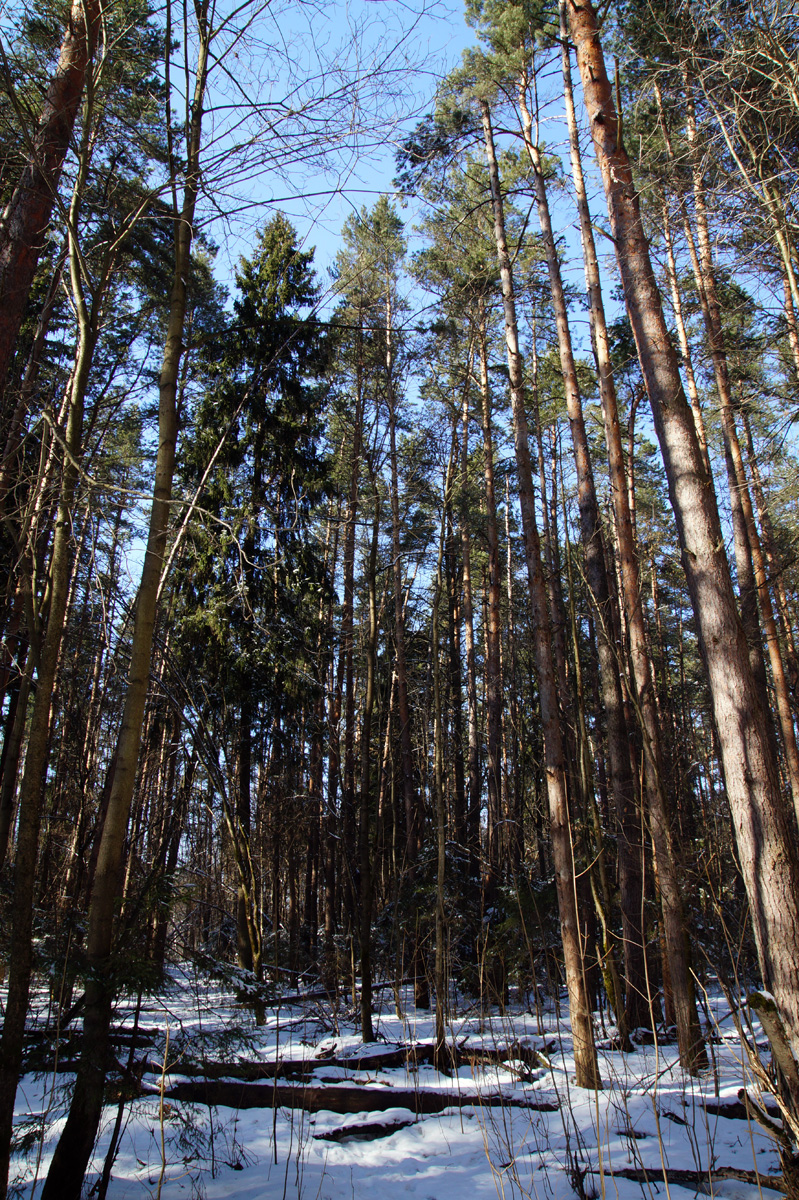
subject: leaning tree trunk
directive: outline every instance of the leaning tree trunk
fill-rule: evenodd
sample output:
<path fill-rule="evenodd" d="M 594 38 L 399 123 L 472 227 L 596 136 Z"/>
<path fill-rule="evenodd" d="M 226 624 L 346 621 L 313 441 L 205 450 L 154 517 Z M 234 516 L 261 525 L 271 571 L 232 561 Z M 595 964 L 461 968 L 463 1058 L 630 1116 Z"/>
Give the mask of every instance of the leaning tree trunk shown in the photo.
<path fill-rule="evenodd" d="M 726 351 L 724 347 L 721 308 L 717 293 L 703 183 L 696 157 L 696 132 L 692 96 L 686 79 L 687 94 L 686 103 L 688 141 L 692 172 L 698 253 L 686 207 L 682 205 L 683 224 L 711 356 L 719 401 L 730 502 L 740 612 L 749 647 L 751 669 L 767 719 L 776 769 L 777 745 L 770 714 L 770 703 L 758 609 L 758 599 L 754 564 L 753 560 L 757 535 L 735 422 Z M 795 740 L 791 731 L 792 747 L 786 744 L 786 756 L 795 806 L 799 798 L 799 760 Z M 656 92 L 664 138 L 671 159 L 673 155 L 659 88 Z"/>
<path fill-rule="evenodd" d="M 799 1050 L 799 863 L 794 851 L 789 811 L 775 771 L 763 712 L 752 676 L 746 639 L 738 614 L 713 487 L 702 459 L 692 414 L 683 390 L 678 358 L 671 343 L 650 258 L 628 157 L 620 138 L 619 123 L 598 34 L 596 15 L 589 0 L 569 0 L 569 27 L 577 54 L 596 155 L 601 169 L 626 301 L 666 470 L 702 654 L 706 664 L 741 869 L 748 896 L 762 974 L 776 1001 L 795 1051 Z"/>
<path fill-rule="evenodd" d="M 712 474 L 705 427 L 688 341 L 670 225 L 668 206 L 664 200 L 662 205 L 664 242 L 667 253 L 666 274 L 668 280 L 676 329 L 689 398 L 694 418 L 698 441 L 707 473 Z"/>
<path fill-rule="evenodd" d="M 200 141 L 209 44 L 206 0 L 196 8 L 199 39 L 198 63 L 187 141 L 187 167 L 182 211 L 175 214 L 175 261 L 167 331 L 159 385 L 159 438 L 148 539 L 138 592 L 126 691 L 107 811 L 103 826 L 88 915 L 87 960 L 89 971 L 85 996 L 83 1047 L 68 1118 L 56 1148 L 42 1195 L 44 1200 L 78 1200 L 101 1117 L 114 985 L 113 943 L 114 919 L 123 881 L 124 848 L 141 744 L 145 705 L 148 691 L 158 594 L 166 545 L 178 429 L 177 396 L 186 309 L 194 213 L 199 186 Z"/>
<path fill-rule="evenodd" d="M 764 707 L 769 711 L 769 699 L 757 611 L 759 606 L 771 668 L 788 778 L 793 799 L 794 810 L 799 822 L 799 755 L 792 717 L 789 691 L 773 615 L 762 550 L 737 431 L 722 323 L 721 306 L 717 290 L 704 185 L 697 157 L 697 133 L 692 95 L 686 78 L 688 120 L 687 125 L 693 177 L 694 203 L 699 250 L 698 261 L 692 247 L 692 262 L 713 362 L 721 413 L 732 513 L 735 524 L 735 548 L 741 611 L 750 646 L 750 659 L 755 677 L 763 693 Z M 666 125 L 661 108 L 661 123 Z"/>
<path fill-rule="evenodd" d="M 0 221 L 0 394 L 4 387 L 55 200 L 63 163 L 69 144 L 99 30 L 102 6 L 98 0 L 73 0 L 58 62 L 45 96 L 36 132 L 30 139 L 28 162 Z"/>
<path fill-rule="evenodd" d="M 32 936 L 36 871 L 50 733 L 52 701 L 64 630 L 72 569 L 72 505 L 78 476 L 85 382 L 79 387 L 76 372 L 66 437 L 67 459 L 64 468 L 50 567 L 50 600 L 47 624 L 38 664 L 35 696 L 19 798 L 19 815 L 14 870 L 9 982 L 0 1047 L 0 1195 L 4 1191 L 7 1181 L 14 1101 L 21 1062 L 33 959 Z"/>
<path fill-rule="evenodd" d="M 776 541 L 756 456 L 750 423 L 746 407 L 742 407 L 742 415 L 747 451 L 747 462 L 751 476 L 767 569 L 767 575 L 774 590 L 774 597 L 780 624 L 781 633 L 785 643 L 791 689 L 795 691 L 799 677 L 799 657 L 790 615 L 784 577 L 784 569 L 775 548 Z M 0 837 L 0 849 L 3 844 Z"/>
<path fill-rule="evenodd" d="M 16 1086 L 21 1063 L 33 960 L 32 931 L 38 850 L 49 753 L 52 702 L 65 627 L 74 557 L 73 540 L 73 505 L 79 476 L 86 392 L 99 331 L 99 295 L 95 295 L 91 313 L 86 303 L 77 244 L 70 238 L 71 283 L 79 327 L 79 342 L 69 388 L 61 485 L 50 560 L 49 603 L 45 633 L 39 642 L 33 627 L 29 630 L 32 646 L 27 665 L 37 667 L 35 695 L 20 791 L 12 912 L 9 983 L 0 1048 L 0 1195 L 6 1191 Z M 89 160 L 89 148 L 85 138 L 70 213 L 74 229 Z M 28 675 L 25 690 L 33 684 Z"/>
<path fill-rule="evenodd" d="M 503 204 L 489 106 L 480 102 L 489 172 L 497 251 L 501 277 L 516 459 L 519 482 L 525 552 L 528 575 L 543 732 L 552 847 L 574 1047 L 577 1086 L 598 1089 L 601 1085 L 594 1041 L 592 1018 L 585 982 L 576 896 L 565 767 L 547 598 L 542 569 L 536 520 L 522 363 L 520 351 L 511 264 L 506 241 Z"/>

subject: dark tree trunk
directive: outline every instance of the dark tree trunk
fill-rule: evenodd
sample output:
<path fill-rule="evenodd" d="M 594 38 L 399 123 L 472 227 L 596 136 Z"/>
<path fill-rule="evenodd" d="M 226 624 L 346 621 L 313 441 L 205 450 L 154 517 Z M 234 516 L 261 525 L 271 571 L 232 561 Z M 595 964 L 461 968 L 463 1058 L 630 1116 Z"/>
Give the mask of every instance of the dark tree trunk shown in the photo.
<path fill-rule="evenodd" d="M 361 769 L 359 833 L 360 893 L 361 1018 L 361 1032 L 364 1043 L 374 1041 L 372 1018 L 372 974 L 371 957 L 373 893 L 373 877 L 371 847 L 371 754 L 372 724 L 375 702 L 375 681 L 378 628 L 376 584 L 380 507 L 377 492 L 375 488 L 373 527 L 367 574 L 368 598 L 368 626 L 366 652 L 366 675 L 361 733 Z"/>
<path fill-rule="evenodd" d="M 141 744 L 144 713 L 149 684 L 158 595 L 164 561 L 178 429 L 177 398 L 185 321 L 194 212 L 199 185 L 200 138 L 208 56 L 207 6 L 197 7 L 199 55 L 187 142 L 187 169 L 182 211 L 175 214 L 175 261 L 167 331 L 159 385 L 159 439 L 148 539 L 137 600 L 126 693 L 116 750 L 113 779 L 100 845 L 88 917 L 87 959 L 90 970 L 85 999 L 83 1047 L 69 1114 L 54 1154 L 42 1194 L 44 1200 L 79 1200 L 83 1179 L 90 1158 L 102 1112 L 109 1029 L 114 990 L 112 949 L 115 913 L 123 886 L 124 848 Z"/>
<path fill-rule="evenodd" d="M 487 618 L 485 637 L 486 743 L 486 764 L 488 780 L 486 878 L 487 893 L 497 883 L 501 859 L 501 793 L 502 695 L 500 664 L 500 603 L 501 595 L 499 547 L 494 472 L 494 445 L 491 396 L 488 369 L 488 352 L 484 304 L 480 313 L 479 343 L 485 495 L 486 507 L 486 534 L 488 551 Z"/>
<path fill-rule="evenodd" d="M 57 66 L 46 93 L 37 128 L 30 144 L 29 160 L 2 217 L 0 225 L 0 391 L 4 390 L 22 320 L 58 189 L 62 166 L 72 134 L 99 28 L 101 8 L 99 0 L 75 0 L 71 8 Z M 6 443 L 6 418 L 3 423 L 2 445 Z"/>
<path fill-rule="evenodd" d="M 471 564 L 471 539 L 467 513 L 462 511 L 460 517 L 462 563 L 463 611 L 466 673 L 468 744 L 468 769 L 465 841 L 469 848 L 470 856 L 476 858 L 479 846 L 480 780 L 477 717 L 477 685 Z M 462 431 L 461 470 L 464 483 L 468 478 L 469 441 L 469 417 L 468 394 L 465 390 L 462 402 Z"/>

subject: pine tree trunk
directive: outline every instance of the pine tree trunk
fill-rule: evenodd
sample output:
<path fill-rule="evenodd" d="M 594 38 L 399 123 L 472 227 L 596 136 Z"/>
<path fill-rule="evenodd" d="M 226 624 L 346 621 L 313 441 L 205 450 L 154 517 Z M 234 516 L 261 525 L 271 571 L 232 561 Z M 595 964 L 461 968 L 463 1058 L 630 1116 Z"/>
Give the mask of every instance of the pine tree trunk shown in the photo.
<path fill-rule="evenodd" d="M 643 884 L 640 863 L 632 862 L 629 851 L 636 851 L 637 810 L 619 669 L 620 657 L 612 639 L 613 623 L 601 524 L 569 326 L 567 307 L 539 152 L 532 139 L 532 119 L 526 105 L 524 89 L 520 87 L 519 100 L 526 146 L 532 163 L 540 223 L 545 246 L 577 476 L 581 534 L 584 549 L 586 576 L 595 612 L 600 685 L 607 727 L 607 743 L 611 786 L 622 832 L 620 843 L 621 875 L 631 872 L 635 883 Z M 639 894 L 625 912 L 626 945 L 634 977 L 628 985 L 635 991 L 628 1006 L 634 1025 L 644 1023 L 648 1006 L 640 922 L 641 898 Z M 589 295 L 593 308 L 601 304 L 598 269 L 594 275 L 589 244 L 585 250 L 586 270 L 590 274 Z M 586 196 L 580 172 L 576 186 L 578 202 Z M 586 248 L 586 224 L 581 206 L 581 234 Z M 570 111 L 569 78 L 565 73 L 568 116 Z M 632 834 L 633 846 L 625 846 L 625 834 Z M 592 325 L 603 319 L 592 311 Z M 571 138 L 573 165 L 576 139 Z M 570 120 L 570 135 L 577 125 Z M 591 238 L 589 217 L 587 234 Z M 630 879 L 623 881 L 630 888 Z"/>
<path fill-rule="evenodd" d="M 552 441 L 553 478 L 552 483 L 552 506 L 549 502 L 546 469 L 546 458 L 537 385 L 537 357 L 535 331 L 533 337 L 533 411 L 538 452 L 538 469 L 543 529 L 542 528 L 546 582 L 552 631 L 553 650 L 562 717 L 566 720 L 571 708 L 571 699 L 569 693 L 565 631 L 566 627 L 565 605 L 561 583 L 556 544 L 558 533 L 556 522 L 557 507 L 555 501 L 556 484 L 555 445 Z M 570 731 L 567 724 L 565 736 L 568 742 Z"/>
<path fill-rule="evenodd" d="M 239 776 L 236 798 L 235 820 L 236 834 L 246 846 L 250 845 L 251 823 L 251 801 L 250 796 L 252 777 L 252 715 L 246 679 L 239 712 Z M 247 881 L 240 880 L 236 900 L 236 957 L 242 970 L 253 971 L 253 948 L 250 934 L 251 914 L 248 910 L 252 893 Z"/>
<path fill-rule="evenodd" d="M 487 351 L 487 338 L 484 306 L 481 307 L 478 339 L 482 406 L 482 421 L 486 515 L 486 534 L 488 551 L 487 620 L 485 640 L 486 737 L 486 760 L 488 794 L 487 821 L 486 889 L 489 894 L 497 882 L 501 858 L 500 832 L 501 802 L 502 692 L 500 670 L 500 601 L 501 593 L 498 533 L 494 473 L 494 447 Z"/>
<path fill-rule="evenodd" d="M 704 188 L 697 156 L 697 135 L 692 98 L 688 83 L 687 125 L 692 169 L 699 259 L 691 255 L 712 357 L 720 406 L 734 527 L 737 570 L 742 615 L 749 642 L 753 673 L 763 693 L 761 699 L 768 713 L 770 705 L 760 628 L 756 615 L 759 606 L 772 673 L 786 766 L 796 816 L 799 823 L 799 753 L 794 730 L 788 689 L 770 599 L 762 551 L 737 432 L 726 351 L 724 347 L 721 308 L 717 293 Z"/>
<path fill-rule="evenodd" d="M 791 285 L 783 263 L 784 312 L 796 379 L 799 381 L 799 327 L 791 291 Z"/>
<path fill-rule="evenodd" d="M 772 750 L 777 771 L 777 752 L 771 719 L 771 712 L 760 625 L 758 618 L 758 603 L 751 538 L 756 533 L 751 515 L 752 510 L 735 423 L 726 353 L 723 344 L 721 309 L 717 294 L 703 184 L 696 158 L 696 135 L 692 96 L 688 87 L 686 107 L 688 139 L 691 159 L 697 238 L 699 249 L 698 256 L 687 214 L 684 210 L 685 232 L 713 365 L 721 417 L 729 491 L 741 618 L 749 646 L 751 669 L 773 741 Z M 799 804 L 799 774 L 792 781 L 795 804 Z M 794 754 L 794 767 L 799 772 L 799 758 Z M 661 123 L 665 130 L 665 120 L 661 111 Z"/>
<path fill-rule="evenodd" d="M 480 101 L 487 156 L 498 258 L 501 276 L 514 435 L 533 626 L 535 660 L 537 665 L 554 865 L 574 1047 L 577 1086 L 596 1089 L 601 1087 L 594 1040 L 592 1018 L 585 983 L 575 888 L 575 876 L 570 833 L 565 759 L 561 734 L 550 625 L 537 530 L 526 409 L 526 398 L 518 335 L 511 265 L 505 236 L 503 204 L 488 103 Z"/>
<path fill-rule="evenodd" d="M 460 583 L 456 541 L 452 509 L 451 505 L 447 512 L 446 577 L 448 608 L 448 681 L 452 718 L 453 773 L 454 778 L 452 822 L 455 841 L 462 845 L 465 841 L 466 825 L 466 804 L 464 758 L 462 675 L 460 592 Z"/>
<path fill-rule="evenodd" d="M 789 683 L 793 693 L 799 685 L 799 655 L 792 627 L 782 565 L 775 549 L 775 538 L 755 451 L 748 414 L 744 406 L 742 414 L 747 451 L 747 460 L 752 482 L 769 578 L 772 584 L 781 632 L 785 643 L 789 674 Z"/>
<path fill-rule="evenodd" d="M 18 465 L 18 453 L 25 429 L 25 420 L 29 406 L 35 394 L 47 338 L 56 308 L 56 303 L 61 291 L 64 267 L 70 242 L 68 236 L 58 259 L 38 318 L 36 331 L 23 378 L 19 387 L 15 406 L 8 425 L 0 467 L 0 512 L 5 511 L 7 496 L 17 477 Z M 0 380 L 0 396 L 3 389 Z M 5 406 L 11 398 L 9 393 Z"/>
<path fill-rule="evenodd" d="M 375 701 L 375 680 L 378 628 L 376 589 L 377 562 L 380 510 L 378 493 L 375 488 L 372 538 L 367 575 L 368 597 L 368 628 L 366 648 L 366 674 L 360 746 L 361 768 L 359 838 L 360 884 L 361 1020 L 361 1032 L 364 1043 L 374 1041 L 372 1018 L 372 975 L 371 956 L 373 892 L 373 878 L 371 848 L 371 755 L 372 723 Z"/>
<path fill-rule="evenodd" d="M 396 440 L 396 399 L 393 372 L 392 311 L 390 292 L 387 287 L 386 312 L 386 374 L 388 398 L 389 446 L 391 481 L 392 544 L 393 587 L 395 627 L 394 636 L 395 642 L 402 777 L 402 788 L 406 817 L 406 851 L 408 862 L 413 864 L 419 851 L 421 835 L 421 821 L 414 779 L 410 713 L 408 695 L 405 642 L 403 588 L 403 562 L 400 543 L 399 479 Z"/>
<path fill-rule="evenodd" d="M 471 542 L 467 513 L 461 512 L 460 522 L 463 577 L 463 612 L 466 659 L 467 714 L 468 736 L 468 770 L 466 828 L 465 839 L 472 857 L 476 857 L 479 849 L 480 779 L 477 713 L 477 684 L 472 585 L 471 574 Z M 469 415 L 468 394 L 465 390 L 462 403 L 462 432 L 461 471 L 465 487 L 468 477 L 469 447 Z M 470 360 L 470 376 L 473 364 Z"/>
<path fill-rule="evenodd" d="M 563 67 L 573 175 L 578 204 L 594 348 L 597 362 L 610 470 L 623 593 L 638 712 L 642 727 L 647 801 L 657 866 L 669 962 L 669 976 L 676 982 L 678 1038 L 681 1064 L 690 1071 L 706 1065 L 688 958 L 681 893 L 670 829 L 664 787 L 659 723 L 655 709 L 654 682 L 641 604 L 639 570 L 629 503 L 629 495 L 598 264 L 582 168 L 572 94 L 564 9 L 561 5 L 561 31 L 564 59 Z M 628 998 L 627 1007 L 630 1028 L 653 1021 L 644 957 L 643 911 L 643 847 L 634 792 L 620 807 L 620 885 L 625 923 L 625 962 L 630 961 L 634 972 L 633 995 Z"/>
<path fill-rule="evenodd" d="M 327 757 L 328 761 L 326 803 L 323 810 L 321 835 L 323 850 L 324 891 L 323 896 L 324 926 L 324 954 L 323 979 L 332 1001 L 336 998 L 338 985 L 335 937 L 336 931 L 336 873 L 338 838 L 337 803 L 340 775 L 340 724 L 342 704 L 344 653 L 341 644 L 335 674 L 331 658 L 327 708 Z M 339 532 L 341 525 L 341 497 L 337 503 L 330 577 L 335 580 L 338 560 Z M 331 647 L 333 643 L 333 605 L 331 597 L 326 624 Z"/>
<path fill-rule="evenodd" d="M 628 157 L 620 138 L 618 118 L 600 44 L 595 13 L 589 0 L 568 0 L 569 27 L 576 49 L 594 144 L 603 179 L 626 300 L 666 471 L 702 653 L 706 664 L 740 862 L 748 896 L 763 980 L 773 993 L 796 1052 L 799 1047 L 799 863 L 794 852 L 788 810 L 775 772 L 763 713 L 751 671 L 748 648 L 737 611 L 714 492 L 703 461 L 690 408 L 683 392 L 677 356 L 671 345 L 645 237 Z"/>
<path fill-rule="evenodd" d="M 697 436 L 705 467 L 711 477 L 711 467 L 703 416 L 689 346 L 677 274 L 677 270 L 669 219 L 668 207 L 664 201 L 662 208 L 664 239 L 667 252 L 666 272 L 670 290 L 676 328 L 689 397 L 694 418 Z"/>
<path fill-rule="evenodd" d="M 62 166 L 70 141 L 100 26 L 101 6 L 98 0 L 74 0 L 61 47 L 58 63 L 45 96 L 36 131 L 32 138 L 28 163 L 3 214 L 0 224 L 0 392 L 5 386 L 20 327 L 58 189 Z M 2 445 L 6 444 L 7 420 L 3 424 Z"/>
<path fill-rule="evenodd" d="M 434 784 L 436 823 L 437 864 L 436 883 L 434 984 L 435 990 L 435 1021 L 434 1064 L 438 1070 L 449 1071 L 450 1059 L 446 1038 L 446 1024 L 448 1013 L 448 985 L 446 967 L 445 887 L 446 881 L 446 808 L 444 790 L 444 739 L 440 639 L 440 607 L 443 588 L 442 571 L 453 469 L 457 445 L 457 414 L 453 420 L 453 433 L 449 460 L 445 476 L 442 517 L 432 605 L 431 654 L 433 682 L 434 756 Z"/>
<path fill-rule="evenodd" d="M 16 788 L 31 685 L 30 673 L 32 666 L 27 664 L 13 691 L 4 731 L 3 749 L 0 761 L 0 870 L 6 861 L 15 805 Z"/>
<path fill-rule="evenodd" d="M 355 559 L 365 400 L 363 376 L 363 337 L 361 328 L 358 333 L 356 369 L 354 425 L 351 458 L 351 474 L 344 540 L 343 571 L 343 601 L 341 623 L 341 638 L 343 662 L 344 728 L 344 756 L 339 828 L 338 835 L 341 840 L 340 900 L 343 910 L 345 933 L 350 939 L 354 936 L 357 901 L 353 876 L 349 868 L 357 852 L 355 840 L 355 681 L 354 644 Z"/>
<path fill-rule="evenodd" d="M 509 481 L 506 475 L 505 512 L 506 577 L 509 683 L 505 690 L 510 692 L 505 729 L 505 741 L 510 741 L 509 764 L 509 774 L 505 806 L 505 818 L 508 823 L 509 866 L 512 880 L 519 880 L 524 854 L 523 790 L 521 785 L 519 761 L 519 723 L 517 689 L 517 663 L 514 610 L 513 567 L 513 553 L 510 524 L 510 496 Z"/>

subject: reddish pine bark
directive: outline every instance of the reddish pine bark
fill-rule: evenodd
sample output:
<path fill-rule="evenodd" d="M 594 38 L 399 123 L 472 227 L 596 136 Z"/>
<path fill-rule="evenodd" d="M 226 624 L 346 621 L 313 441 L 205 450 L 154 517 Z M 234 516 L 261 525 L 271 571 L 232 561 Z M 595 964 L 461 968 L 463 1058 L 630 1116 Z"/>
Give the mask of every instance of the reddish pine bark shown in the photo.
<path fill-rule="evenodd" d="M 95 46 L 101 11 L 99 0 L 74 0 L 62 43 L 59 61 L 45 96 L 38 127 L 30 144 L 28 161 L 0 222 L 0 390 L 4 388 L 22 319 L 57 192 L 61 171 L 84 88 L 87 71 Z"/>
<path fill-rule="evenodd" d="M 617 113 L 600 43 L 595 12 L 587 0 L 569 0 L 568 14 L 571 37 L 575 45 L 597 159 L 601 169 L 624 292 L 665 466 L 702 653 L 706 664 L 741 869 L 748 896 L 762 974 L 775 999 L 795 1049 L 799 1046 L 799 863 L 794 852 L 789 813 L 773 767 L 764 715 L 750 669 L 747 643 L 736 606 L 713 487 L 703 461 L 692 414 L 683 390 L 678 358 L 669 337 L 642 223 L 628 156 L 621 141 Z"/>
<path fill-rule="evenodd" d="M 552 848 L 574 1048 L 577 1086 L 589 1088 L 601 1088 L 583 960 L 576 897 L 565 762 L 546 588 L 542 572 L 539 537 L 536 522 L 525 393 L 511 265 L 505 234 L 503 205 L 488 103 L 480 102 L 489 172 L 497 251 L 501 277 L 514 436 L 527 570 L 528 576 L 545 756 L 545 765 Z"/>

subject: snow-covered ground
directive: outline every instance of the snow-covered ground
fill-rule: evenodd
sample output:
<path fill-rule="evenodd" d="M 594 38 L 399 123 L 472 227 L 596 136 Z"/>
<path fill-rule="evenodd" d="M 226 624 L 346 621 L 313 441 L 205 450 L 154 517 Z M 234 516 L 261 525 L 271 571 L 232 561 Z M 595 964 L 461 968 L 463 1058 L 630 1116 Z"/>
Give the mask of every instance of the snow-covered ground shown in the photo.
<path fill-rule="evenodd" d="M 540 1200 L 632 1200 L 642 1195 L 676 1200 L 698 1188 L 674 1183 L 674 1172 L 728 1168 L 777 1174 L 778 1158 L 771 1141 L 749 1120 L 706 1111 L 735 1101 L 740 1087 L 750 1085 L 740 1040 L 723 999 L 711 996 L 707 1002 L 715 1027 L 711 1072 L 695 1080 L 678 1069 L 674 1045 L 646 1045 L 631 1054 L 599 1049 L 604 1091 L 595 1094 L 575 1087 L 569 1020 L 519 1010 L 483 1018 L 463 1002 L 450 1022 L 451 1038 L 467 1051 L 519 1045 L 548 1052 L 537 1066 L 514 1059 L 505 1064 L 463 1065 L 449 1078 L 428 1065 L 349 1069 L 344 1058 L 384 1052 L 393 1045 L 432 1042 L 432 1014 L 414 1012 L 410 994 L 403 992 L 403 1019 L 396 1017 L 391 990 L 379 993 L 378 1044 L 364 1048 L 353 1023 L 318 1000 L 269 1010 L 263 1028 L 216 985 L 178 972 L 163 1001 L 144 1001 L 139 1024 L 153 1035 L 153 1045 L 137 1049 L 137 1057 L 166 1064 L 162 1115 L 159 1077 L 153 1070 L 143 1077 L 152 1094 L 124 1106 L 122 1138 L 107 1196 L 114 1199 L 147 1197 L 249 1200 L 378 1200 L 393 1196 L 422 1200 L 476 1200 L 530 1196 Z M 347 1115 L 282 1108 L 248 1108 L 186 1103 L 167 1095 L 191 1061 L 229 1063 L 308 1060 L 304 1079 L 278 1079 L 281 1086 L 361 1089 L 365 1111 Z M 26 1148 L 11 1164 L 19 1196 L 35 1196 L 64 1120 L 72 1075 L 25 1076 L 17 1096 L 18 1131 L 28 1133 Z M 758 1184 L 704 1177 L 702 1190 L 729 1200 L 759 1200 Z M 408 1105 L 408 1092 L 450 1093 L 456 1103 L 437 1114 L 416 1116 Z M 97 1181 L 119 1109 L 112 1103 L 107 1109 L 88 1184 Z M 132 1028 L 133 1006 L 119 1010 L 117 1024 Z M 394 1090 L 401 1104 L 386 1107 Z"/>

